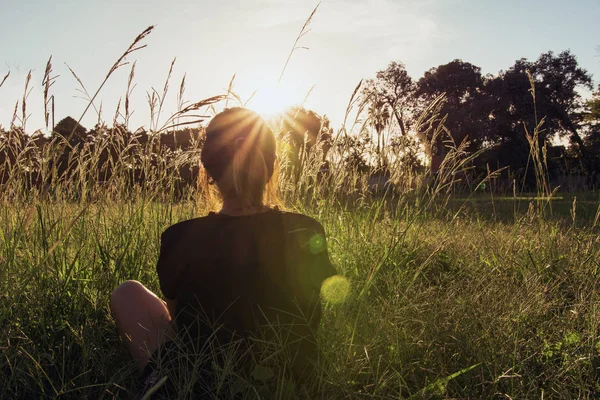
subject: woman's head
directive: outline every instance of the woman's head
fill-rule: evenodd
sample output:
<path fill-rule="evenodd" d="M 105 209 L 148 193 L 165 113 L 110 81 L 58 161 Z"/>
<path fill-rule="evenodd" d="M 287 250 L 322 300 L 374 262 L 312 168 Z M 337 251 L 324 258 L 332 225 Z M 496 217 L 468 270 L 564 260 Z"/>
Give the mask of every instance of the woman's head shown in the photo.
<path fill-rule="evenodd" d="M 215 116 L 206 128 L 206 140 L 201 155 L 201 161 L 207 173 L 216 183 L 221 195 L 224 199 L 236 199 L 242 208 L 249 208 L 262 205 L 266 187 L 274 173 L 276 157 L 276 144 L 274 134 L 262 118 L 254 112 L 244 108 L 237 107 L 228 109 Z"/>

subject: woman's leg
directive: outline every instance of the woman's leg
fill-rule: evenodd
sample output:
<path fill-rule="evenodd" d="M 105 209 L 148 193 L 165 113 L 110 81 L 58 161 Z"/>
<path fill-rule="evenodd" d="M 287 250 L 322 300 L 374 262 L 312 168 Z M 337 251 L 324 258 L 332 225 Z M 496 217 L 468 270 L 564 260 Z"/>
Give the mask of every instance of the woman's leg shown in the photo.
<path fill-rule="evenodd" d="M 164 302 L 153 293 L 137 281 L 130 280 L 121 284 L 112 292 L 110 306 L 121 337 L 125 342 L 131 355 L 136 361 L 140 372 L 149 361 L 150 355 L 162 344 L 167 341 L 170 331 L 171 317 Z"/>

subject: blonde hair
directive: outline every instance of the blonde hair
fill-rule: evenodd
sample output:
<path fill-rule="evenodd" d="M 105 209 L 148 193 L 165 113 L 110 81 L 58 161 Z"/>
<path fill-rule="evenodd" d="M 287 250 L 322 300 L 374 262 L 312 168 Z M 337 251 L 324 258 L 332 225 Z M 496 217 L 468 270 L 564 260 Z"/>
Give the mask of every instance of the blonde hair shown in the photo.
<path fill-rule="evenodd" d="M 201 157 L 202 165 L 199 183 L 202 199 L 211 210 L 219 206 L 218 198 L 235 197 L 243 210 L 263 205 L 274 206 L 279 205 L 277 193 L 277 186 L 278 176 L 275 138 L 272 131 L 259 115 L 247 109 L 238 107 L 228 109 L 215 116 L 206 129 L 206 141 L 203 147 Z"/>

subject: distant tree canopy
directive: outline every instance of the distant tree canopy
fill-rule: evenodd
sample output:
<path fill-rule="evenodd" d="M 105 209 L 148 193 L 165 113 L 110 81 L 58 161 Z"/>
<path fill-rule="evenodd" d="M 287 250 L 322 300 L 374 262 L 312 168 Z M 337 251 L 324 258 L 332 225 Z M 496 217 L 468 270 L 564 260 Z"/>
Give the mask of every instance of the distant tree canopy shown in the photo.
<path fill-rule="evenodd" d="M 280 139 L 288 145 L 284 147 L 285 155 L 290 162 L 291 166 L 296 167 L 296 172 L 299 172 L 301 167 L 307 162 L 307 156 L 312 148 L 317 144 L 320 146 L 321 156 L 319 160 L 312 160 L 324 165 L 327 154 L 331 146 L 332 134 L 332 130 L 329 119 L 325 116 L 321 116 L 313 111 L 300 107 L 292 107 L 284 112 L 281 126 Z"/>
<path fill-rule="evenodd" d="M 587 102 L 588 109 L 586 115 L 587 119 L 590 121 L 600 121 L 600 84 L 594 94 L 593 98 Z"/>
<path fill-rule="evenodd" d="M 485 139 L 485 129 L 486 125 L 485 116 L 487 110 L 482 102 L 484 81 L 479 68 L 469 63 L 457 59 L 447 64 L 431 69 L 418 81 L 416 95 L 420 101 L 419 112 L 423 112 L 423 108 L 438 97 L 445 94 L 445 100 L 440 111 L 446 118 L 444 122 L 445 127 L 451 132 L 455 141 L 459 143 L 469 137 L 471 145 L 469 149 L 474 151 L 480 147 Z M 439 153 L 443 152 L 442 137 L 438 137 L 434 152 Z"/>
<path fill-rule="evenodd" d="M 68 141 L 71 146 L 75 146 L 82 143 L 86 142 L 87 138 L 87 129 L 78 123 L 76 120 L 69 116 L 58 122 L 55 127 L 51 135 L 53 137 L 59 135 L 63 138 Z"/>
<path fill-rule="evenodd" d="M 199 152 L 205 139 L 205 129 L 202 125 L 194 128 L 189 127 L 158 133 L 149 133 L 144 130 L 131 131 L 124 125 L 116 123 L 112 128 L 100 123 L 89 130 L 68 116 L 57 123 L 49 137 L 39 134 L 29 137 L 21 128 L 15 127 L 7 131 L 0 129 L 0 168 L 6 161 L 13 165 L 19 157 L 24 158 L 24 147 L 34 157 L 39 157 L 43 152 L 48 160 L 48 166 L 56 172 L 53 176 L 58 180 L 72 179 L 78 175 L 78 166 L 86 162 L 83 158 L 94 164 L 92 179 L 103 182 L 109 181 L 115 172 L 115 166 L 128 169 L 131 184 L 142 183 L 149 165 L 162 168 L 170 168 L 176 164 L 180 181 L 192 185 L 196 180 L 199 169 Z M 331 145 L 332 133 L 329 120 L 313 111 L 296 107 L 286 111 L 279 130 L 288 164 L 297 178 L 301 174 L 301 169 L 307 165 L 322 169 L 326 164 L 326 157 Z M 320 150 L 317 152 L 310 151 L 316 147 Z M 2 177 L 0 183 L 8 178 Z M 124 171 L 116 171 L 122 175 Z M 47 179 L 55 179 L 51 175 Z"/>
<path fill-rule="evenodd" d="M 441 116 L 436 123 L 442 123 L 456 143 L 468 140 L 468 150 L 472 152 L 486 148 L 484 155 L 477 160 L 482 171 L 489 163 L 493 168 L 510 167 L 513 172 L 522 173 L 526 170 L 530 150 L 525 131 L 533 132 L 540 122 L 540 146 L 548 145 L 551 138 L 566 138 L 570 144 L 568 154 L 580 161 L 568 163 L 561 162 L 561 169 L 578 168 L 583 172 L 597 168 L 594 156 L 598 133 L 598 114 L 600 110 L 600 93 L 586 103 L 582 100 L 579 89 L 592 89 L 592 80 L 590 74 L 579 66 L 575 57 L 569 50 L 557 54 L 550 51 L 541 55 L 536 61 L 518 60 L 510 68 L 495 75 L 483 76 L 479 67 L 458 59 L 426 71 L 420 79 L 413 81 L 402 63 L 393 62 L 385 69 L 376 73 L 375 78 L 367 81 L 362 91 L 363 98 L 367 103 L 366 109 L 373 132 L 377 137 L 377 152 L 394 140 L 384 140 L 386 130 L 388 137 L 403 137 L 410 131 L 423 139 L 432 140 L 432 136 L 420 135 L 417 119 L 428 111 L 429 104 L 441 96 L 445 96 L 439 110 Z M 432 143 L 434 156 L 443 156 L 445 136 Z M 565 154 L 549 152 L 553 157 L 564 158 Z"/>
<path fill-rule="evenodd" d="M 599 85 L 591 100 L 587 101 L 586 106 L 581 116 L 581 124 L 586 132 L 586 134 L 583 140 L 586 149 L 588 153 L 588 157 L 593 160 L 595 171 L 600 173 L 600 85 Z"/>
<path fill-rule="evenodd" d="M 344 147 L 336 157 L 349 167 L 363 169 L 373 166 L 384 172 L 401 165 L 406 171 L 416 171 L 422 166 L 423 158 L 418 146 L 424 148 L 434 171 L 446 156 L 449 143 L 463 144 L 462 149 L 471 154 L 483 153 L 471 162 L 476 174 L 485 174 L 487 170 L 506 169 L 508 177 L 534 182 L 531 160 L 531 145 L 526 136 L 537 131 L 539 151 L 543 153 L 550 176 L 578 175 L 591 177 L 587 187 L 600 187 L 600 85 L 590 100 L 583 101 L 580 89 L 593 89 L 591 75 L 579 66 L 575 56 L 569 51 L 554 53 L 550 51 L 541 55 L 534 61 L 520 59 L 507 69 L 495 75 L 483 75 L 480 67 L 459 59 L 429 69 L 418 79 L 412 79 L 402 62 L 393 62 L 364 82 L 359 93 L 364 124 L 359 135 L 344 135 Z M 134 165 L 159 165 L 159 159 L 174 161 L 184 182 L 193 182 L 198 169 L 197 151 L 203 144 L 205 129 L 201 126 L 151 134 L 143 130 L 129 131 L 126 125 L 118 124 L 110 128 L 102 124 L 88 130 L 71 117 L 67 117 L 57 123 L 49 138 L 39 134 L 30 137 L 22 128 L 14 126 L 7 130 L 0 129 L 0 164 L 21 162 L 38 150 L 52 145 L 52 162 L 59 176 L 68 178 L 74 169 L 73 155 L 78 151 L 86 151 L 97 164 L 93 167 L 99 181 L 110 179 L 114 165 L 129 165 L 132 182 L 144 181 L 144 176 Z M 280 153 L 296 179 L 305 166 L 322 171 L 327 165 L 327 156 L 332 145 L 333 130 L 327 117 L 301 107 L 288 109 L 277 127 L 282 143 Z M 551 140 L 557 138 L 569 145 L 551 146 Z"/>
<path fill-rule="evenodd" d="M 77 167 L 83 161 L 74 159 L 82 154 L 94 164 L 94 179 L 101 181 L 109 181 L 115 172 L 115 166 L 128 166 L 131 184 L 144 182 L 144 162 L 156 166 L 162 161 L 166 165 L 165 160 L 176 160 L 179 151 L 185 150 L 187 155 L 177 162 L 180 181 L 187 184 L 195 183 L 200 160 L 193 156 L 201 146 L 204 139 L 204 127 L 186 128 L 150 135 L 145 130 L 129 131 L 124 125 L 116 124 L 112 128 L 100 123 L 89 131 L 74 119 L 68 116 L 57 123 L 49 138 L 37 133 L 29 139 L 18 127 L 5 132 L 0 129 L 0 165 L 7 161 L 13 162 L 19 154 L 23 154 L 21 149 L 27 144 L 27 150 L 30 155 L 45 153 L 48 158 L 48 166 L 57 172 L 47 179 L 63 180 L 72 178 L 78 173 Z M 34 175 L 40 171 L 31 170 Z M 7 146 L 1 146 L 3 141 Z M 50 151 L 45 151 L 47 146 Z"/>
<path fill-rule="evenodd" d="M 328 142 L 331 138 L 331 129 L 329 119 L 325 116 L 321 116 L 315 112 L 301 107 L 293 107 L 285 111 L 282 126 L 281 135 L 289 137 L 290 144 L 298 148 L 305 143 L 309 148 L 315 145 L 319 141 Z"/>

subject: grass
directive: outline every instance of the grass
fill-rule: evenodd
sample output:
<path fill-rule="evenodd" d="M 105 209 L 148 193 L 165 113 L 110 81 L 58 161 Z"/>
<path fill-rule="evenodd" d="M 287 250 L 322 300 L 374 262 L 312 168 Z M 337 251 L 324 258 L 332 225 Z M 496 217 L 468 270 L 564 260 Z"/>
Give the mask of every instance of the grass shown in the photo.
<path fill-rule="evenodd" d="M 320 219 L 328 232 L 330 256 L 339 273 L 350 281 L 350 290 L 344 302 L 326 305 L 319 336 L 326 360 L 320 367 L 319 384 L 324 398 L 398 398 L 438 396 L 488 398 L 502 393 L 512 398 L 540 397 L 593 398 L 600 392 L 598 381 L 600 309 L 600 249 L 597 231 L 524 216 L 511 224 L 460 217 L 455 219 L 418 215 L 411 220 L 411 210 L 391 202 L 374 207 L 346 207 L 322 203 L 318 208 L 300 209 Z M 204 213 L 194 201 L 181 203 L 101 201 L 84 207 L 68 203 L 3 204 L 0 222 L 2 229 L 2 266 L 0 390 L 1 398 L 109 398 L 126 395 L 136 379 L 133 365 L 120 342 L 108 308 L 109 292 L 125 279 L 137 279 L 158 292 L 158 282 L 154 270 L 161 231 L 174 222 Z M 473 365 L 471 370 L 424 394 L 423 389 Z M 285 377 L 276 375 L 265 382 L 251 381 L 282 395 L 276 384 Z"/>
<path fill-rule="evenodd" d="M 542 156 L 532 156 L 540 191 L 531 195 L 520 193 L 505 197 L 475 192 L 453 194 L 454 178 L 467 170 L 474 156 L 464 153 L 465 144 L 448 143 L 448 152 L 438 179 L 428 185 L 423 176 L 408 176 L 402 162 L 395 163 L 391 175 L 396 189 L 373 195 L 365 184 L 373 171 L 359 172 L 333 161 L 326 177 L 318 178 L 320 146 L 308 155 L 297 185 L 289 180 L 295 174 L 282 159 L 281 192 L 286 208 L 314 216 L 327 230 L 330 257 L 341 276 L 326 302 L 318 336 L 324 356 L 316 367 L 316 378 L 304 387 L 292 384 L 287 369 L 268 342 L 251 359 L 249 368 L 226 354 L 218 370 L 219 386 L 212 389 L 214 398 L 227 398 L 233 391 L 246 398 L 597 398 L 600 394 L 600 249 L 597 194 L 559 194 L 548 189 Z M 109 128 L 95 143 L 73 147 L 66 172 L 55 167 L 69 141 L 58 139 L 38 151 L 30 142 L 0 141 L 0 150 L 10 155 L 0 167 L 0 293 L 0 398 L 130 398 L 134 393 L 136 370 L 117 334 L 108 306 L 110 292 L 121 282 L 134 278 L 159 293 L 155 269 L 161 231 L 175 222 L 207 213 L 201 190 L 192 186 L 175 196 L 176 167 L 198 164 L 198 147 L 176 155 L 158 151 L 152 133 L 147 144 Z M 158 115 L 151 117 L 156 130 L 169 129 L 187 116 L 200 119 L 224 97 L 217 96 L 186 105 L 181 98 L 179 111 L 161 124 Z M 348 154 L 346 121 L 337 135 L 327 158 L 341 161 Z M 98 182 L 101 154 L 117 155 L 109 160 L 113 173 L 103 182 Z M 195 382 L 194 373 L 175 379 L 184 399 Z M 40 182 L 50 182 L 49 188 L 33 185 L 31 171 L 40 171 Z M 538 149 L 537 128 L 527 134 L 533 149 Z M 50 100 L 51 66 L 49 60 L 45 104 Z M 144 181 L 133 185 L 134 168 L 142 169 Z M 159 110 L 164 94 L 151 98 L 150 107 Z M 138 49 L 147 29 L 128 49 L 125 56 Z M 345 122 L 352 107 L 364 108 L 353 94 Z M 122 56 L 106 76 L 124 64 Z M 90 96 L 90 105 L 104 83 Z M 436 103 L 427 110 L 435 115 Z"/>
<path fill-rule="evenodd" d="M 460 212 L 474 217 L 495 221 L 514 222 L 527 212 L 531 204 L 541 201 L 548 214 L 543 218 L 556 223 L 563 223 L 574 224 L 590 228 L 593 224 L 599 208 L 600 200 L 597 193 L 584 193 L 561 193 L 550 198 L 541 198 L 534 195 L 529 196 L 525 195 L 516 197 L 508 196 L 494 196 L 489 194 L 480 194 L 469 197 L 457 196 L 450 199 L 447 205 L 447 209 Z"/>

